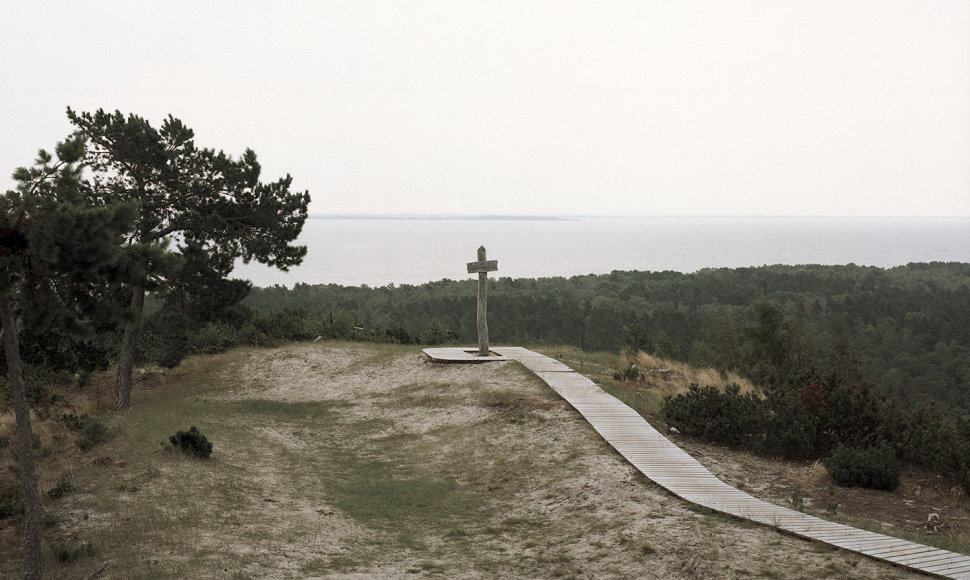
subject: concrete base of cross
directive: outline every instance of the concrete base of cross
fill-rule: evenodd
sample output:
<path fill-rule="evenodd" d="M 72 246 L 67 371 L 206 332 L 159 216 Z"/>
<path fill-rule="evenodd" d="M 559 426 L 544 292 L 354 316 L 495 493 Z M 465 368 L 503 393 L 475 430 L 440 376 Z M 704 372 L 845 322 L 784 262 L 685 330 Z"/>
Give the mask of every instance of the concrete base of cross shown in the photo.
<path fill-rule="evenodd" d="M 493 351 L 489 351 L 489 356 L 479 356 L 479 349 L 475 348 L 428 348 L 423 350 L 423 353 L 433 361 L 437 362 L 452 363 L 479 363 L 510 360 L 508 357 L 498 354 Z"/>

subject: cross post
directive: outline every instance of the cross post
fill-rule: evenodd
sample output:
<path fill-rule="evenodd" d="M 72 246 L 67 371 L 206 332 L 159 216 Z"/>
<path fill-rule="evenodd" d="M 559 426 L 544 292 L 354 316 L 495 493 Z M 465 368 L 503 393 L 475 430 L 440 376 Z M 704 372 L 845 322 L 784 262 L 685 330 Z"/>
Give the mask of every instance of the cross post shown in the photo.
<path fill-rule="evenodd" d="M 489 356 L 489 347 L 487 323 L 487 272 L 498 270 L 498 260 L 486 261 L 486 248 L 482 245 L 478 250 L 477 255 L 478 261 L 467 263 L 467 273 L 478 273 L 478 291 L 477 324 L 479 347 L 478 356 L 485 357 Z"/>

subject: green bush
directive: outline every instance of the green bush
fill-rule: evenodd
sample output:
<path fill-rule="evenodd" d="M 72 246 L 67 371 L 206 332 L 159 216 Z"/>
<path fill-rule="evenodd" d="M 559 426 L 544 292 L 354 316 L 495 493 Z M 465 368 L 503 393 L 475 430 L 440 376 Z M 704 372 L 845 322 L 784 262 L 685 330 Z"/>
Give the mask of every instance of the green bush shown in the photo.
<path fill-rule="evenodd" d="M 666 398 L 662 414 L 666 423 L 687 435 L 696 436 L 713 441 L 735 445 L 758 451 L 763 449 L 765 436 L 769 423 L 769 411 L 766 402 L 753 394 L 741 394 L 739 385 L 728 385 L 723 393 L 713 386 L 700 387 L 693 383 L 688 393 Z"/>
<path fill-rule="evenodd" d="M 842 446 L 838 446 L 832 456 L 823 462 L 825 467 L 838 485 L 846 487 L 861 487 L 886 490 L 894 490 L 900 484 L 900 466 L 893 449 L 888 444 L 884 443 L 878 446 L 865 449 Z"/>
<path fill-rule="evenodd" d="M 81 450 L 86 451 L 110 439 L 110 434 L 108 428 L 98 420 L 84 415 L 87 418 L 80 430 L 79 436 L 75 439 L 75 443 Z"/>
<path fill-rule="evenodd" d="M 88 450 L 110 439 L 110 433 L 107 427 L 97 419 L 93 418 L 86 414 L 79 416 L 72 413 L 63 413 L 60 418 L 63 423 L 70 429 L 78 433 L 75 443 L 82 450 Z"/>
<path fill-rule="evenodd" d="M 188 431 L 179 431 L 174 435 L 169 438 L 172 448 L 176 449 L 192 456 L 205 459 L 210 456 L 212 449 L 212 445 L 202 433 L 193 425 Z"/>
<path fill-rule="evenodd" d="M 347 313 L 340 310 L 332 310 L 325 316 L 321 316 L 315 319 L 313 328 L 314 332 L 314 337 L 321 336 L 324 338 L 351 338 L 354 334 L 354 320 Z"/>
<path fill-rule="evenodd" d="M 846 379 L 830 374 L 815 381 L 807 387 L 800 389 L 800 395 L 808 405 L 818 407 L 816 417 L 818 440 L 817 449 L 822 454 L 827 454 L 840 444 L 858 448 L 870 447 L 880 442 L 893 440 L 892 433 L 900 428 L 905 419 L 900 416 L 895 416 L 893 407 L 874 384 L 858 377 Z"/>
<path fill-rule="evenodd" d="M 60 419 L 67 427 L 73 431 L 80 431 L 90 419 L 89 415 L 85 414 L 81 415 L 80 417 L 72 413 L 62 413 Z"/>
<path fill-rule="evenodd" d="M 453 330 L 446 329 L 438 318 L 432 318 L 424 330 L 419 334 L 418 339 L 419 343 L 426 345 L 453 344 L 457 342 L 459 337 L 458 333 Z"/>
<path fill-rule="evenodd" d="M 145 318 L 139 337 L 137 349 L 139 355 L 135 358 L 140 362 L 146 362 L 153 361 L 166 368 L 175 368 L 190 352 L 189 335 L 190 323 L 182 313 L 166 305 Z"/>
<path fill-rule="evenodd" d="M 59 479 L 53 487 L 46 492 L 46 493 L 50 498 L 55 499 L 62 497 L 71 493 L 77 489 L 70 480 Z"/>
<path fill-rule="evenodd" d="M 309 323 L 310 315 L 306 310 L 295 308 L 285 308 L 278 311 L 271 312 L 259 317 L 255 321 L 257 327 L 271 339 L 286 340 L 306 340 L 314 338 L 313 331 Z"/>
<path fill-rule="evenodd" d="M 238 332 L 232 325 L 222 322 L 214 322 L 206 325 L 190 336 L 190 343 L 192 352 L 196 354 L 214 354 L 228 350 L 238 345 Z"/>
<path fill-rule="evenodd" d="M 64 382 L 64 373 L 59 373 L 51 369 L 41 366 L 25 364 L 22 368 L 26 398 L 29 405 L 34 406 L 50 403 L 50 386 L 56 384 Z M 5 370 L 0 380 L 5 400 L 9 401 L 12 397 L 8 376 Z"/>
<path fill-rule="evenodd" d="M 246 322 L 236 333 L 236 338 L 237 344 L 258 347 L 269 345 L 268 338 L 253 322 Z"/>
<path fill-rule="evenodd" d="M 957 481 L 966 492 L 970 493 L 970 419 L 964 418 L 954 413 L 944 413 L 935 403 L 931 402 L 915 408 L 899 439 L 903 444 L 898 446 L 903 459 L 920 464 L 929 469 L 942 473 L 955 475 Z"/>
<path fill-rule="evenodd" d="M 69 563 L 74 562 L 82 558 L 94 555 L 94 549 L 92 545 L 86 542 L 82 542 L 77 544 L 72 545 L 64 543 L 58 543 L 52 546 L 52 551 L 56 560 L 61 563 Z"/>
<path fill-rule="evenodd" d="M 394 326 L 392 327 L 385 327 L 383 331 L 383 338 L 389 342 L 401 344 L 409 344 L 413 342 L 412 338 L 405 328 L 398 326 Z"/>
<path fill-rule="evenodd" d="M 19 484 L 11 482 L 4 485 L 0 486 L 0 520 L 12 517 L 18 517 L 23 514 L 24 507 L 20 495 L 20 489 Z"/>
<path fill-rule="evenodd" d="M 237 325 L 227 322 L 211 322 L 185 335 L 191 352 L 198 354 L 215 354 L 242 345 L 261 347 L 277 346 L 286 342 L 308 340 L 316 338 L 408 344 L 415 341 L 404 327 L 396 326 L 376 326 L 370 329 L 341 311 L 333 311 L 321 316 L 309 314 L 305 309 L 289 308 L 249 318 Z M 154 357 L 148 356 L 145 360 L 164 360 L 172 345 L 179 342 L 164 337 L 156 328 L 154 338 L 141 340 L 138 347 L 154 353 Z M 455 342 L 458 333 L 440 327 L 440 323 L 426 338 L 439 342 Z M 175 348 L 176 355 L 181 356 L 182 351 Z"/>
<path fill-rule="evenodd" d="M 816 424 L 809 415 L 803 403 L 795 393 L 776 391 L 769 394 L 765 402 L 770 411 L 768 417 L 764 434 L 764 443 L 761 452 L 768 455 L 789 458 L 810 458 L 817 450 Z"/>

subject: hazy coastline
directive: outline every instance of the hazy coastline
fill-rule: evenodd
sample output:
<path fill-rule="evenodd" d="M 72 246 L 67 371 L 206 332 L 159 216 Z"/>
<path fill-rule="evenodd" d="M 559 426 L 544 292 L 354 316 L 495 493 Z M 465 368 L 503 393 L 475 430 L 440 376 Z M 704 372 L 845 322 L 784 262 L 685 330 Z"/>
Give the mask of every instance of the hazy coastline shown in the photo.
<path fill-rule="evenodd" d="M 299 241 L 309 247 L 303 264 L 285 273 L 256 264 L 238 265 L 233 276 L 252 280 L 256 286 L 293 285 L 297 283 L 357 285 L 418 284 L 434 280 L 466 278 L 465 263 L 474 259 L 477 246 L 486 245 L 489 257 L 499 260 L 498 276 L 526 278 L 610 273 L 614 270 L 637 270 L 693 272 L 703 268 L 759 266 L 769 264 L 848 264 L 890 267 L 916 262 L 949 261 L 970 262 L 970 218 L 812 217 L 655 217 L 641 218 L 599 217 L 529 220 L 526 216 L 459 219 L 452 216 L 433 219 L 387 215 L 382 218 L 370 217 L 309 219 Z"/>

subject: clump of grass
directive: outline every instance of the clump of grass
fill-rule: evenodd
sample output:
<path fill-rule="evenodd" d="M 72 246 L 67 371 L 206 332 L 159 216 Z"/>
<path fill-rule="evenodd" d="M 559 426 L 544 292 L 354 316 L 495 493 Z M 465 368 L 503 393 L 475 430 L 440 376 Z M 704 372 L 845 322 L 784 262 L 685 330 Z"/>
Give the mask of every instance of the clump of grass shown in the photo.
<path fill-rule="evenodd" d="M 518 422 L 534 411 L 552 409 L 552 403 L 534 396 L 525 394 L 510 390 L 499 390 L 497 391 L 487 391 L 479 395 L 479 401 L 482 406 L 495 410 L 513 422 Z"/>
<path fill-rule="evenodd" d="M 52 551 L 56 560 L 61 563 L 71 563 L 86 557 L 93 556 L 95 551 L 93 546 L 89 543 L 85 542 L 75 544 L 59 543 L 52 545 Z"/>
<path fill-rule="evenodd" d="M 799 511 L 804 511 L 805 504 L 801 486 L 797 483 L 793 485 L 793 486 L 788 498 L 794 510 Z"/>
<path fill-rule="evenodd" d="M 832 483 L 832 479 L 821 460 L 816 460 L 811 465 L 806 468 L 801 465 L 791 465 L 786 468 L 788 478 L 803 486 L 808 487 L 814 486 L 819 487 L 827 485 Z"/>
<path fill-rule="evenodd" d="M 633 551 L 640 556 L 648 556 L 656 553 L 657 549 L 651 544 L 645 540 L 627 535 L 621 535 L 619 538 L 619 544 L 624 547 Z"/>
<path fill-rule="evenodd" d="M 418 407 L 429 408 L 445 408 L 461 402 L 459 395 L 452 393 L 448 383 L 435 383 L 425 382 L 405 385 L 394 389 L 393 393 L 396 397 L 395 405 L 405 408 L 414 408 Z"/>
<path fill-rule="evenodd" d="M 640 351 L 635 353 L 627 352 L 621 357 L 631 365 L 636 365 L 644 377 L 643 381 L 648 388 L 652 387 L 664 390 L 666 394 L 674 395 L 687 393 L 691 384 L 716 387 L 723 391 L 728 385 L 737 384 L 742 394 L 756 391 L 754 384 L 749 380 L 733 372 L 722 373 L 716 369 L 706 368 L 695 368 L 686 363 L 674 360 L 660 358 L 645 352 Z"/>
<path fill-rule="evenodd" d="M 714 369 L 696 369 L 685 363 L 655 356 L 645 352 L 625 350 L 613 361 L 613 368 L 622 370 L 612 372 L 612 380 L 605 379 L 599 384 L 609 393 L 645 416 L 655 417 L 661 414 L 665 405 L 665 398 L 688 393 L 691 385 L 696 384 L 703 387 L 710 386 L 722 392 L 732 384 L 736 384 L 741 394 L 757 391 L 754 383 L 732 372 L 722 373 Z"/>
<path fill-rule="evenodd" d="M 462 500 L 454 480 L 439 480 L 414 474 L 406 477 L 396 477 L 382 478 L 358 477 L 339 487 L 335 502 L 342 511 L 353 518 L 370 523 L 395 524 L 407 522 L 413 525 L 423 520 L 446 516 L 457 511 L 454 505 Z M 377 467 L 374 462 L 360 462 L 365 471 L 387 474 L 386 467 Z"/>

